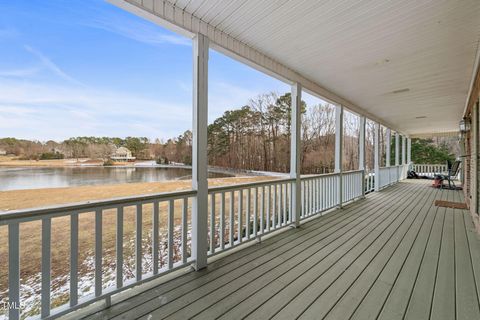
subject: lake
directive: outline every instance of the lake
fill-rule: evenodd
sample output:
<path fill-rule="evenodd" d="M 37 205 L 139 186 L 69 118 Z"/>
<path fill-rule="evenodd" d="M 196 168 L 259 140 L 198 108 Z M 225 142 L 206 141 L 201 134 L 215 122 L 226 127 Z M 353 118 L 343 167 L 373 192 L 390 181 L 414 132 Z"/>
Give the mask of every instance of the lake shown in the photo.
<path fill-rule="evenodd" d="M 183 168 L 147 167 L 0 167 L 0 191 L 27 189 L 70 187 L 88 185 L 113 184 L 117 184 L 141 182 L 154 182 L 185 179 L 191 179 L 191 169 Z M 233 176 L 225 173 L 210 172 L 209 177 L 213 178 L 228 177 Z"/>

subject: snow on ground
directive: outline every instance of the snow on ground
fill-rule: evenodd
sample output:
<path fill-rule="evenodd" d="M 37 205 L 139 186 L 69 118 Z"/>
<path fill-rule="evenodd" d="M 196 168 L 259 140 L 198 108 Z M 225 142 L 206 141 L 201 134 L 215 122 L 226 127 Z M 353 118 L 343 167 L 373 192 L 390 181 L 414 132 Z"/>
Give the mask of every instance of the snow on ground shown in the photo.
<path fill-rule="evenodd" d="M 41 272 L 27 279 L 21 277 L 21 300 L 25 307 L 21 312 L 22 318 L 36 315 L 40 313 L 41 299 Z M 94 294 L 95 278 L 94 280 L 95 260 L 93 251 L 84 262 L 79 266 L 78 283 L 79 288 L 78 293 L 79 299 Z M 70 289 L 69 280 L 70 276 L 68 267 L 65 273 L 52 279 L 51 290 L 51 295 L 52 309 L 69 302 L 69 295 Z M 113 254 L 105 255 L 103 259 L 103 289 L 116 286 L 116 270 L 114 250 Z M 132 239 L 124 244 L 124 282 L 134 278 L 135 276 L 135 258 L 134 254 L 130 254 L 126 255 L 127 252 L 134 252 L 135 244 L 135 239 Z M 142 265 L 142 269 L 145 274 L 151 273 L 153 269 L 153 264 L 151 240 L 151 235 L 142 240 L 142 250 L 143 254 Z M 166 267 L 168 259 L 168 238 L 163 236 L 159 240 L 160 245 L 159 260 L 160 263 L 159 268 Z M 174 230 L 174 257 L 175 261 L 181 261 L 181 226 L 177 226 Z M 4 320 L 8 319 L 8 310 L 0 309 L 0 320 Z M 0 301 L 8 301 L 8 287 L 7 290 L 0 293 Z M 189 229 L 187 237 L 187 252 L 190 252 L 190 244 L 191 234 Z"/>

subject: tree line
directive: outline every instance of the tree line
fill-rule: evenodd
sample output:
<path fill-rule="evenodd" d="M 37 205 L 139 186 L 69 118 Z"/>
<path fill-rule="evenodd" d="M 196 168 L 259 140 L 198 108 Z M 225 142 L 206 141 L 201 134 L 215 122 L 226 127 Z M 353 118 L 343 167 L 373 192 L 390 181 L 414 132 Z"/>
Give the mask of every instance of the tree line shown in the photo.
<path fill-rule="evenodd" d="M 288 172 L 290 167 L 291 111 L 291 97 L 290 92 L 282 95 L 272 92 L 256 96 L 242 107 L 226 111 L 208 126 L 208 157 L 209 165 L 236 169 L 281 172 Z M 181 163 L 189 165 L 192 161 L 192 132 L 188 130 L 181 135 L 165 140 L 156 139 L 152 141 L 145 137 L 74 137 L 58 142 L 52 140 L 45 142 L 6 138 L 0 139 L 0 148 L 22 159 L 44 159 L 79 158 L 102 159 L 106 162 L 118 147 L 127 147 L 138 160 L 155 160 L 159 163 Z M 308 105 L 302 100 L 301 111 L 301 172 L 307 174 L 332 172 L 334 168 L 335 140 L 335 106 L 325 103 Z M 354 170 L 358 168 L 359 156 L 359 117 L 346 111 L 344 117 L 343 160 L 343 170 Z M 414 140 L 412 147 L 412 159 L 418 163 L 438 163 L 452 157 L 451 147 L 444 142 L 436 144 L 432 141 L 418 142 Z M 373 150 L 374 122 L 367 120 L 366 129 L 366 170 L 373 170 Z M 381 127 L 380 140 L 381 163 L 385 164 L 385 140 L 386 128 Z M 391 156 L 392 165 L 394 160 L 394 139 L 392 139 Z"/>

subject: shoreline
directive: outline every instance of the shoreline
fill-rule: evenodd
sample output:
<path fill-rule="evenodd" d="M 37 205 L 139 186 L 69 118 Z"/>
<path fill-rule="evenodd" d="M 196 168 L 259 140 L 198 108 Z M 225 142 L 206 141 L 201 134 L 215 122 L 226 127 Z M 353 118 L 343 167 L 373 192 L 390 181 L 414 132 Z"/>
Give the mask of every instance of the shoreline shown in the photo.
<path fill-rule="evenodd" d="M 93 168 L 159 168 L 174 168 L 191 170 L 192 166 L 179 163 L 169 164 L 158 164 L 151 160 L 131 162 L 117 162 L 112 165 L 103 165 L 103 161 L 98 160 L 86 159 L 80 160 L 82 159 L 69 159 L 47 160 L 21 160 L 5 159 L 0 156 L 0 169 L 5 168 Z M 214 173 L 228 174 L 234 176 L 240 176 L 244 175 L 251 176 L 284 176 L 285 173 L 240 169 L 227 168 L 214 166 L 209 166 L 207 171 Z"/>
<path fill-rule="evenodd" d="M 169 180 L 171 181 L 153 182 L 140 182 L 116 184 L 94 185 L 90 185 L 70 187 L 31 189 L 27 189 L 0 191 L 0 212 L 7 212 L 13 210 L 27 209 L 95 200 L 105 200 L 119 197 L 138 196 L 148 194 L 181 191 L 191 189 L 191 180 Z M 234 176 L 236 177 L 214 178 L 208 178 L 209 187 L 228 185 L 261 181 L 274 180 L 279 177 L 273 176 Z"/>

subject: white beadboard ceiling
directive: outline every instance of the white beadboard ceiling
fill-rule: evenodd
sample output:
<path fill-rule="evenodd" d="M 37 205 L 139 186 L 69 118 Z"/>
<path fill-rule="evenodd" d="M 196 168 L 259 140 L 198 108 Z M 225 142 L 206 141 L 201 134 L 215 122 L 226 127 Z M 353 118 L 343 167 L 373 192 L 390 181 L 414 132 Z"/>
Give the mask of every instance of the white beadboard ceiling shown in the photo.
<path fill-rule="evenodd" d="M 391 0 L 263 0 L 167 0 L 176 8 L 183 11 L 270 57 L 301 75 L 385 121 L 404 133 L 416 134 L 457 130 L 466 102 L 479 44 L 480 32 L 480 0 Z"/>

